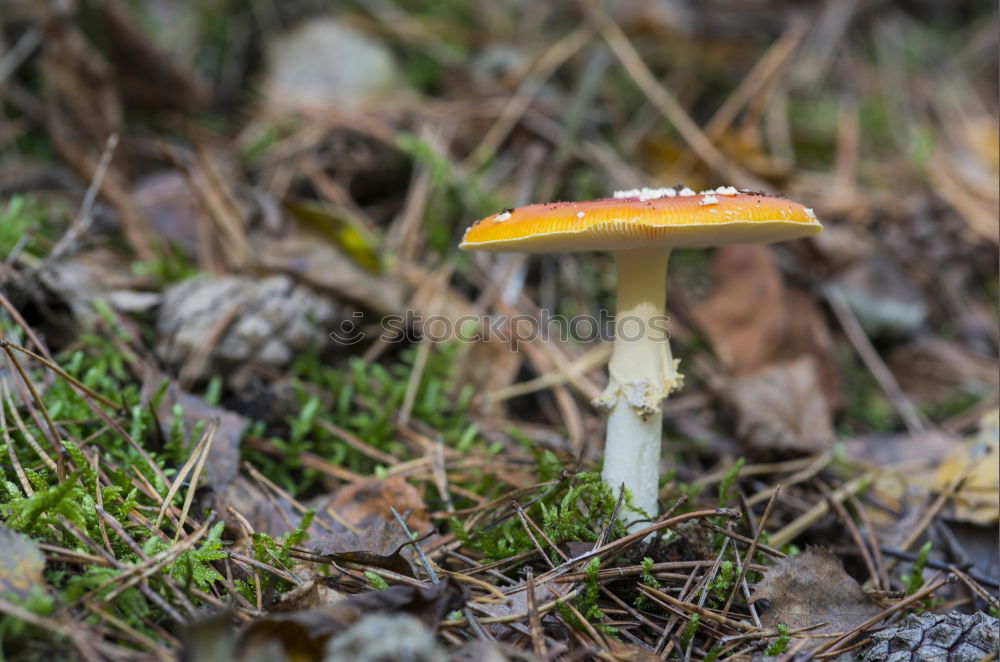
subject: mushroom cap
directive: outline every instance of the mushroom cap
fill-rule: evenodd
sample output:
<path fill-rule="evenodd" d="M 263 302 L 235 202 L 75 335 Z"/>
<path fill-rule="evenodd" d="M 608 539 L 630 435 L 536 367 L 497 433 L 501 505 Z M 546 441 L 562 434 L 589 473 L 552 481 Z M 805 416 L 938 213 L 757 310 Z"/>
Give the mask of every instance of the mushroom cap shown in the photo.
<path fill-rule="evenodd" d="M 531 204 L 483 218 L 468 228 L 460 245 L 461 249 L 547 253 L 604 250 L 624 250 L 658 246 L 666 248 L 698 248 L 743 243 L 768 243 L 805 237 L 820 231 L 822 227 L 812 210 L 792 201 L 759 193 L 740 192 L 730 186 L 698 193 L 687 189 L 646 189 L 617 192 L 615 197 L 590 201 Z"/>

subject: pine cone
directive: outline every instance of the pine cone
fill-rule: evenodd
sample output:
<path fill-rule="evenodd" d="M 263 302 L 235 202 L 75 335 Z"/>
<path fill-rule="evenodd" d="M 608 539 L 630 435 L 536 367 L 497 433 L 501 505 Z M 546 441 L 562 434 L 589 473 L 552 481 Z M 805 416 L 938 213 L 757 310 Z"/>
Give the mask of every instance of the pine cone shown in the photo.
<path fill-rule="evenodd" d="M 957 613 L 945 614 L 927 613 L 909 616 L 901 625 L 874 633 L 871 637 L 875 643 L 867 650 L 863 657 L 864 662 L 974 662 L 997 650 L 1000 643 L 1000 621 L 982 612 L 970 615 Z"/>

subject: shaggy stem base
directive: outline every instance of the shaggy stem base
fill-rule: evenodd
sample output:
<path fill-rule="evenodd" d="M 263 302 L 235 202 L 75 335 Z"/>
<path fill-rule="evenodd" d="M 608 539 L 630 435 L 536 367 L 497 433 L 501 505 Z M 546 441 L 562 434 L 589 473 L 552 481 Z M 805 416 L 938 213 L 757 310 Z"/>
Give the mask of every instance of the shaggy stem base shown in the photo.
<path fill-rule="evenodd" d="M 615 343 L 609 366 L 609 385 L 594 404 L 609 411 L 603 478 L 615 491 L 623 484 L 632 494 L 633 504 L 653 517 L 658 513 L 657 501 L 662 428 L 662 400 L 683 383 L 670 352 L 665 313 L 666 271 L 670 250 L 661 248 L 621 251 L 615 254 L 618 273 Z"/>

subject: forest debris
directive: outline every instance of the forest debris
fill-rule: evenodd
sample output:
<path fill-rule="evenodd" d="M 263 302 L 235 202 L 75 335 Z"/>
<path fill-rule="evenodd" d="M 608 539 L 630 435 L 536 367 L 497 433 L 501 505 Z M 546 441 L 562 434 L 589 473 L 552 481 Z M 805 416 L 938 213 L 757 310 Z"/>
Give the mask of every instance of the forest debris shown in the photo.
<path fill-rule="evenodd" d="M 391 52 L 376 39 L 334 18 L 323 17 L 309 21 L 276 38 L 268 45 L 266 60 L 266 93 L 269 103 L 278 109 L 307 110 L 328 107 L 340 110 L 375 106 L 391 99 L 395 101 L 408 86 Z"/>
<path fill-rule="evenodd" d="M 936 194 L 943 198 L 961 215 L 972 235 L 982 241 L 996 244 L 1000 239 L 1000 231 L 994 221 L 1000 211 L 1000 193 L 995 185 L 1000 169 L 997 156 L 1000 134 L 992 113 L 974 113 L 976 114 L 956 113 L 943 125 L 950 141 L 942 141 L 929 161 L 927 171 Z"/>
<path fill-rule="evenodd" d="M 431 527 L 425 503 L 419 492 L 401 476 L 395 475 L 388 478 L 368 480 L 351 484 L 339 489 L 326 504 L 320 506 L 320 514 L 325 510 L 333 510 L 342 518 L 358 529 L 372 529 L 386 522 L 395 522 L 392 509 L 403 515 L 410 530 L 419 533 L 426 533 Z"/>
<path fill-rule="evenodd" d="M 962 481 L 952 497 L 952 518 L 985 526 L 995 525 L 1000 517 L 1000 410 L 993 410 L 982 418 L 978 434 L 951 449 L 940 464 L 932 486 L 939 491 L 953 490 L 957 481 Z"/>
<path fill-rule="evenodd" d="M 810 241 L 823 258 L 824 262 L 834 271 L 839 271 L 861 259 L 870 256 L 875 250 L 874 241 L 857 226 L 844 224 L 836 225 L 825 226 L 823 231 L 813 236 Z"/>
<path fill-rule="evenodd" d="M 395 662 L 401 660 L 412 662 L 447 662 L 448 656 L 436 639 L 435 634 L 416 618 L 405 614 L 373 614 L 365 617 L 327 643 L 323 662 L 354 662 L 361 660 L 368 662 Z"/>
<path fill-rule="evenodd" d="M 409 541 L 395 521 L 389 520 L 378 526 L 366 526 L 358 532 L 342 531 L 322 536 L 311 541 L 310 546 L 318 553 L 338 563 L 348 563 L 383 568 L 404 576 L 417 577 L 412 565 L 413 549 L 407 545 Z"/>
<path fill-rule="evenodd" d="M 723 247 L 716 250 L 712 266 L 714 287 L 710 297 L 691 310 L 692 317 L 708 338 L 717 356 L 730 372 L 737 376 L 750 375 L 780 361 L 794 359 L 802 355 L 812 355 L 816 360 L 822 390 L 831 406 L 838 401 L 838 371 L 832 357 L 832 338 L 818 307 L 811 297 L 784 284 L 769 248 L 760 245 Z"/>
<path fill-rule="evenodd" d="M 477 606 L 478 609 L 487 614 L 498 617 L 509 616 L 527 613 L 529 604 L 527 592 L 527 584 L 523 582 L 509 590 L 507 600 L 501 603 L 484 603 Z M 534 601 L 536 605 L 541 605 L 559 597 L 563 594 L 572 589 L 572 586 L 563 588 L 559 595 L 552 589 L 549 582 L 534 583 Z M 491 623 L 484 626 L 494 637 L 507 636 L 516 633 L 514 629 L 503 623 Z"/>
<path fill-rule="evenodd" d="M 346 595 L 330 586 L 328 578 L 317 577 L 308 580 L 282 595 L 280 601 L 273 607 L 272 612 L 287 613 L 329 607 L 345 599 Z"/>
<path fill-rule="evenodd" d="M 753 375 L 730 379 L 720 392 L 721 397 L 735 412 L 737 436 L 758 452 L 766 451 L 804 453 L 823 451 L 832 444 L 834 437 L 830 410 L 822 389 L 815 360 L 812 356 L 804 355 L 795 360 L 775 364 Z"/>
<path fill-rule="evenodd" d="M 183 366 L 180 377 L 183 383 L 196 381 L 207 370 L 215 368 L 226 375 L 225 366 L 255 361 L 272 366 L 284 366 L 300 351 L 316 344 L 332 323 L 335 311 L 330 302 L 303 286 L 296 286 L 289 276 L 279 275 L 261 279 L 233 276 L 218 277 L 198 276 L 169 287 L 157 321 L 157 329 L 162 337 L 156 351 L 167 364 Z"/>
<path fill-rule="evenodd" d="M 367 308 L 383 313 L 397 313 L 402 309 L 400 285 L 398 281 L 370 271 L 358 265 L 318 233 L 300 227 L 293 222 L 279 234 L 273 234 L 262 231 L 251 236 L 252 254 L 261 266 L 272 271 L 287 273 L 317 288 L 332 292 L 361 304 Z"/>
<path fill-rule="evenodd" d="M 104 298 L 110 302 L 119 297 L 114 293 L 134 293 L 146 283 L 134 274 L 126 257 L 107 248 L 102 247 L 65 256 L 45 267 L 38 275 L 40 281 L 50 290 L 55 293 L 70 310 L 74 318 L 85 328 L 91 328 L 100 321 L 100 316 L 93 304 L 95 299 Z"/>
<path fill-rule="evenodd" d="M 197 199 L 181 174 L 173 171 L 164 171 L 151 174 L 138 180 L 132 188 L 131 194 L 138 210 L 149 218 L 153 228 L 169 245 L 179 248 L 183 254 L 190 258 L 198 256 L 198 238 L 197 217 L 202 211 Z"/>
<path fill-rule="evenodd" d="M 935 402 L 966 394 L 985 395 L 1000 389 L 1000 365 L 995 356 L 985 356 L 970 350 L 958 343 L 933 335 L 923 335 L 892 350 L 888 358 L 888 364 L 903 390 L 912 397 L 924 402 Z"/>
<path fill-rule="evenodd" d="M 281 656 L 270 659 L 321 660 L 327 642 L 371 614 L 408 615 L 424 628 L 434 629 L 448 613 L 463 606 L 468 592 L 459 584 L 447 577 L 441 583 L 427 586 L 396 585 L 384 590 L 372 591 L 348 597 L 328 607 L 285 614 L 272 614 L 256 620 L 241 635 L 238 644 L 240 658 L 246 652 L 264 648 L 279 649 Z"/>
<path fill-rule="evenodd" d="M 96 6 L 103 20 L 104 41 L 110 52 L 110 58 L 114 65 L 114 76 L 117 88 L 124 102 L 132 107 L 144 110 L 168 110 L 191 112 L 205 105 L 210 96 L 209 86 L 196 70 L 183 67 L 159 49 L 155 43 L 133 18 L 120 0 L 104 0 Z"/>
<path fill-rule="evenodd" d="M 856 264 L 838 279 L 836 287 L 840 290 L 866 332 L 874 339 L 897 339 L 911 336 L 922 326 L 928 313 L 927 306 L 919 290 L 898 266 L 885 257 L 874 256 Z"/>
<path fill-rule="evenodd" d="M 233 532 L 237 537 L 234 549 L 241 549 L 243 544 L 247 543 L 244 529 L 229 510 L 235 511 L 256 532 L 276 536 L 284 535 L 293 529 L 300 516 L 286 499 L 278 495 L 268 495 L 256 483 L 238 474 L 217 497 L 217 511 L 224 514 L 228 532 Z M 315 523 L 310 532 L 315 530 Z"/>
<path fill-rule="evenodd" d="M 762 626 L 775 629 L 778 625 L 784 625 L 793 630 L 823 624 L 810 630 L 811 633 L 846 632 L 877 614 L 882 610 L 844 570 L 839 559 L 831 552 L 823 548 L 811 547 L 798 555 L 785 557 L 774 566 L 756 586 L 750 597 L 751 603 L 767 600 L 767 604 L 760 616 Z"/>
<path fill-rule="evenodd" d="M 982 612 L 971 614 L 952 613 L 946 614 L 920 613 L 910 614 L 902 624 L 871 634 L 872 644 L 863 654 L 865 662 L 916 662 L 920 660 L 948 660 L 952 662 L 972 662 L 989 658 L 991 654 L 995 655 L 1000 643 L 1000 623 L 997 619 Z"/>
<path fill-rule="evenodd" d="M 0 597 L 11 599 L 26 599 L 36 590 L 44 592 L 45 582 L 42 575 L 46 559 L 33 540 L 4 526 L 0 526 L 0 550 L 4 550 L 0 557 Z"/>
<path fill-rule="evenodd" d="M 160 402 L 157 413 L 165 431 L 172 429 L 175 421 L 175 407 L 181 407 L 182 430 L 189 431 L 200 421 L 217 421 L 218 425 L 204 470 L 208 485 L 217 493 L 223 492 L 238 474 L 240 457 L 240 444 L 243 433 L 250 424 L 249 420 L 235 413 L 218 406 L 211 405 L 202 398 L 185 391 L 176 382 L 170 381 Z M 164 378 L 163 374 L 149 374 L 144 381 L 143 400 L 147 402 Z"/>

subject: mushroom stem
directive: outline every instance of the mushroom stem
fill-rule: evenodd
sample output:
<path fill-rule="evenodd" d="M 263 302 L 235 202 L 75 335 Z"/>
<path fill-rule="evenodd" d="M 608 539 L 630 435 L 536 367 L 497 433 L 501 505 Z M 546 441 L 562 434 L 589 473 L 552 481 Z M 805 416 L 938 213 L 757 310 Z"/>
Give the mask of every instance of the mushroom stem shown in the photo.
<path fill-rule="evenodd" d="M 603 475 L 604 481 L 616 491 L 622 483 L 631 492 L 633 505 L 651 516 L 656 516 L 662 428 L 662 400 L 683 382 L 670 352 L 665 313 L 666 271 L 670 250 L 658 247 L 619 251 L 615 253 L 618 274 L 614 348 L 609 365 L 609 385 L 594 404 L 609 411 Z"/>

